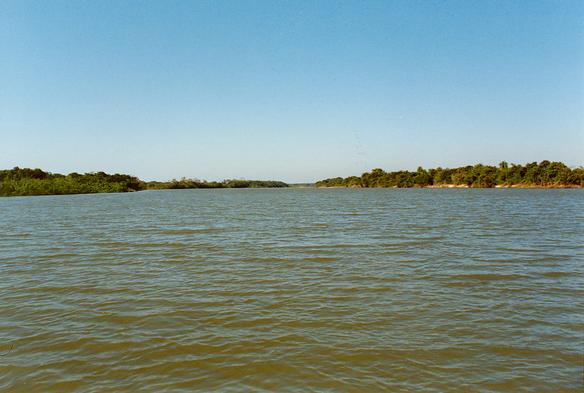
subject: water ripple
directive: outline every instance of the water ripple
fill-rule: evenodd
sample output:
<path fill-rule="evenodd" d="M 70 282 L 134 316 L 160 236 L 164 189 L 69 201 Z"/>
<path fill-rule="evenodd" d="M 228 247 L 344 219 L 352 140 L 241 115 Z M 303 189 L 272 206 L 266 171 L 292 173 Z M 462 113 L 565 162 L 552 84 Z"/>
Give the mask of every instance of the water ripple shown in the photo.
<path fill-rule="evenodd" d="M 581 190 L 349 190 L 292 189 L 288 190 L 172 190 L 122 194 L 0 199 L 0 268 L 3 272 L 0 289 L 0 390 L 36 392 L 166 391 L 181 392 L 343 392 L 456 392 L 581 391 L 584 343 L 584 195 Z"/>

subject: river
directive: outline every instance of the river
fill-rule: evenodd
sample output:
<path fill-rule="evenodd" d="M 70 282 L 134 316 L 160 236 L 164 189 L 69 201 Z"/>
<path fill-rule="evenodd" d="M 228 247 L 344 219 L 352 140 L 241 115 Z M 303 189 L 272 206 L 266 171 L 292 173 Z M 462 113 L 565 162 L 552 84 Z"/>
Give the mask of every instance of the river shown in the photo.
<path fill-rule="evenodd" d="M 73 392 L 135 391 L 211 392 L 579 392 L 582 387 L 584 352 L 584 190 L 492 189 L 224 189 L 147 191 L 135 193 L 1 198 L 0 207 L 0 390 L 8 392 Z"/>

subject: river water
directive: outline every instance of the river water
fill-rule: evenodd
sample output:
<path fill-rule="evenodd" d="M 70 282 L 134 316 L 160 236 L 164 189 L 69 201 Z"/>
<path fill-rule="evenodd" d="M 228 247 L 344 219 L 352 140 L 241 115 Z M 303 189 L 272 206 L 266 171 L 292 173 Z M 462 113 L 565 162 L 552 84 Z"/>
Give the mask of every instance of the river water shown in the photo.
<path fill-rule="evenodd" d="M 0 198 L 0 390 L 10 392 L 210 392 L 578 392 L 582 390 L 584 341 L 584 190 L 486 189 L 222 189 L 145 191 L 140 193 Z"/>

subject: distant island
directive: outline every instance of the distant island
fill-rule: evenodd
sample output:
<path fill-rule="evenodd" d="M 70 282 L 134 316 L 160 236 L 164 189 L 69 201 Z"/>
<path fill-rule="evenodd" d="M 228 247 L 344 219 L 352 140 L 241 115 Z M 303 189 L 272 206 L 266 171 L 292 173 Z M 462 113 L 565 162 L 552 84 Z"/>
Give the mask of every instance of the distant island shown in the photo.
<path fill-rule="evenodd" d="M 416 187 L 425 188 L 483 188 L 506 187 L 545 188 L 577 188 L 584 187 L 584 168 L 580 167 L 572 169 L 560 162 L 552 162 L 545 160 L 539 163 L 535 162 L 524 165 L 509 164 L 503 161 L 497 166 L 492 166 L 479 164 L 455 168 L 435 168 L 426 170 L 420 166 L 416 171 L 401 171 L 387 172 L 378 168 L 358 176 L 330 178 L 316 182 L 316 187 L 382 188 L 412 188 Z"/>
<path fill-rule="evenodd" d="M 506 187 L 541 188 L 584 188 L 584 167 L 570 168 L 563 163 L 544 160 L 523 165 L 511 164 L 502 161 L 497 167 L 479 164 L 455 168 L 440 168 L 426 169 L 419 167 L 415 172 L 406 170 L 390 172 L 377 168 L 360 176 L 340 177 L 321 180 L 313 184 L 288 184 L 282 181 L 242 180 L 224 180 L 220 182 L 185 178 L 166 182 L 152 181 L 148 182 L 127 174 L 109 174 L 102 172 L 96 172 L 81 174 L 73 172 L 67 175 L 47 172 L 40 169 L 21 168 L 17 167 L 9 170 L 0 170 L 0 196 L 23 196 L 129 192 L 147 190 L 178 189 L 272 188 L 295 187 L 304 187 L 389 188 L 483 188 Z"/>
<path fill-rule="evenodd" d="M 145 182 L 134 176 L 123 174 L 117 174 L 111 175 L 103 172 L 87 173 L 83 174 L 73 173 L 66 175 L 47 172 L 40 169 L 21 168 L 16 167 L 9 170 L 0 170 L 0 196 L 62 195 L 71 194 L 129 192 L 153 189 L 189 189 L 204 188 L 208 189 L 231 188 L 244 188 L 289 187 L 286 183 L 278 181 L 242 180 L 225 180 L 221 182 L 210 182 L 193 179 L 174 180 L 167 182 Z"/>

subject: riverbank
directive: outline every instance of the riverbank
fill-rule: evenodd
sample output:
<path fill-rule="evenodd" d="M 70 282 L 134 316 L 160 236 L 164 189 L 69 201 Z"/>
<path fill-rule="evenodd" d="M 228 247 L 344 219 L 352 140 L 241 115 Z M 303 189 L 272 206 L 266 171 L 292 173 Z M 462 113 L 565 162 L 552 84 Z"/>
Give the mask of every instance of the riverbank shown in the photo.
<path fill-rule="evenodd" d="M 511 164 L 503 162 L 496 166 L 477 164 L 473 166 L 469 165 L 456 168 L 437 168 L 425 169 L 420 167 L 415 171 L 400 170 L 400 171 L 387 172 L 379 168 L 374 169 L 359 176 L 339 177 L 321 180 L 316 183 L 317 187 L 381 188 L 522 188 L 579 188 L 584 187 L 584 167 L 571 168 L 563 163 L 544 160 L 539 163 L 534 162 L 523 165 Z"/>
<path fill-rule="evenodd" d="M 203 180 L 191 179 L 172 180 L 168 182 L 145 182 L 134 176 L 125 174 L 108 174 L 104 172 L 84 173 L 86 174 L 72 173 L 66 175 L 48 172 L 38 169 L 22 168 L 16 167 L 10 170 L 0 170 L 0 196 L 4 197 L 15 196 L 69 195 L 76 194 L 110 193 L 131 192 L 146 190 L 177 189 L 214 189 L 237 188 L 280 188 L 289 187 L 286 183 L 279 181 L 265 180 L 224 180 L 220 182 L 208 182 Z"/>
<path fill-rule="evenodd" d="M 408 188 L 431 189 L 458 189 L 481 188 L 486 188 L 507 189 L 511 188 L 520 189 L 579 189 L 584 187 L 577 185 L 527 185 L 523 184 L 511 185 L 497 185 L 493 187 L 482 187 L 465 185 L 455 184 L 443 184 L 439 185 L 418 186 L 406 187 L 400 187 L 396 186 L 388 187 L 372 187 L 350 186 L 316 186 L 316 188 L 337 189 L 344 189 L 351 188 L 355 189 L 368 188 L 390 188 L 401 189 Z"/>
<path fill-rule="evenodd" d="M 577 188 L 582 188 L 582 186 L 577 185 L 555 184 L 549 185 L 527 184 L 498 185 L 496 185 L 493 187 L 475 187 L 467 185 L 447 184 L 442 184 L 440 185 L 432 185 L 421 187 L 424 188 L 485 188 L 489 188 L 506 189 L 511 188 L 532 189 L 554 189 Z"/>

